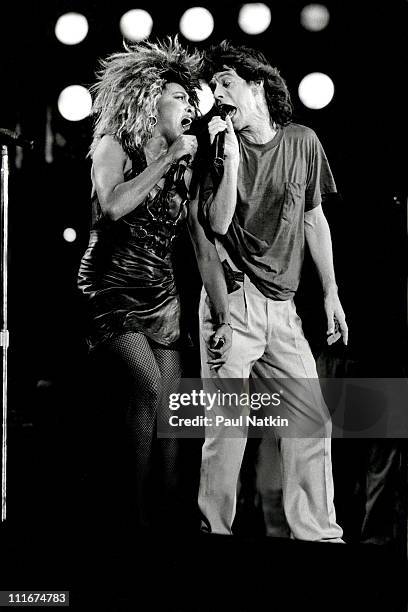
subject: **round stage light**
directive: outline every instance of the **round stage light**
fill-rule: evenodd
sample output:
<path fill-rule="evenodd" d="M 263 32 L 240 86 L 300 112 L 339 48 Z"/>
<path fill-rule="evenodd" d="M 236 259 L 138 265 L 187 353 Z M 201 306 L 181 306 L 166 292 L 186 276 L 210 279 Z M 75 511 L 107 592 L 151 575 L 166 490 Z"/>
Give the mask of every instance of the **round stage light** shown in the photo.
<path fill-rule="evenodd" d="M 125 38 L 135 42 L 141 41 L 149 37 L 151 33 L 153 25 L 153 20 L 150 14 L 146 11 L 142 9 L 133 9 L 123 14 L 120 20 L 120 30 Z"/>
<path fill-rule="evenodd" d="M 248 3 L 250 4 L 245 4 L 241 7 L 238 18 L 238 23 L 241 29 L 247 34 L 254 35 L 264 32 L 269 26 L 271 22 L 271 13 L 269 7 L 262 3 Z"/>
<path fill-rule="evenodd" d="M 299 98 L 306 107 L 312 109 L 320 109 L 328 105 L 332 99 L 334 94 L 334 86 L 333 82 L 329 76 L 323 73 L 316 72 L 306 75 L 299 84 L 298 92 Z"/>
<path fill-rule="evenodd" d="M 58 107 L 59 111 L 64 118 L 70 121 L 78 121 L 84 119 L 91 113 L 92 105 L 92 101 L 90 93 L 85 87 L 78 85 L 72 85 L 65 88 L 60 94 L 58 100 Z"/>
<path fill-rule="evenodd" d="M 87 37 L 88 29 L 88 22 L 85 16 L 79 13 L 70 12 L 59 17 L 55 26 L 55 35 L 58 40 L 64 44 L 69 45 L 74 45 L 79 43 Z"/>
<path fill-rule="evenodd" d="M 200 81 L 201 89 L 196 89 L 199 101 L 199 110 L 202 115 L 204 115 L 208 113 L 214 104 L 215 99 L 213 94 L 208 84 L 204 81 Z"/>
<path fill-rule="evenodd" d="M 211 34 L 214 28 L 214 20 L 210 11 L 202 7 L 194 7 L 185 11 L 180 20 L 179 27 L 183 36 L 189 40 L 197 42 L 207 39 Z"/>
<path fill-rule="evenodd" d="M 71 243 L 75 241 L 77 236 L 75 229 L 69 227 L 64 229 L 63 236 L 64 240 Z"/>
<path fill-rule="evenodd" d="M 309 4 L 302 9 L 300 17 L 301 25 L 306 29 L 313 32 L 320 31 L 327 27 L 330 19 L 330 15 L 329 11 L 326 6 L 319 4 Z"/>

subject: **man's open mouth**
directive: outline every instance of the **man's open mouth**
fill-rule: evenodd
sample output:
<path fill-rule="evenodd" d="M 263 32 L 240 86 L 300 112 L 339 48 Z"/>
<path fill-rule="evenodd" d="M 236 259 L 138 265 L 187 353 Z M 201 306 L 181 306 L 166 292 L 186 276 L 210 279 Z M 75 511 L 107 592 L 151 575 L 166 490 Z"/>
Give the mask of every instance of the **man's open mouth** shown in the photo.
<path fill-rule="evenodd" d="M 219 107 L 219 111 L 222 118 L 226 118 L 228 116 L 231 118 L 235 115 L 237 111 L 237 107 L 227 104 L 221 104 Z"/>

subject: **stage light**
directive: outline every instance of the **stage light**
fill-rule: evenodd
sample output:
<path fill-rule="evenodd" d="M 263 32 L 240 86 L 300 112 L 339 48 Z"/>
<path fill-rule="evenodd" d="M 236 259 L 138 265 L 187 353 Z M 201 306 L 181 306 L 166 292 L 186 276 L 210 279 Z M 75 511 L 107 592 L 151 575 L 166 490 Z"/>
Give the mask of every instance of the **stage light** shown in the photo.
<path fill-rule="evenodd" d="M 271 22 L 271 13 L 269 7 L 262 3 L 251 3 L 249 4 L 245 4 L 241 7 L 238 18 L 238 23 L 240 27 L 245 33 L 253 35 L 259 34 L 265 31 L 269 26 Z"/>
<path fill-rule="evenodd" d="M 71 243 L 75 241 L 77 236 L 75 229 L 69 227 L 64 230 L 63 235 L 64 240 Z"/>
<path fill-rule="evenodd" d="M 142 9 L 133 9 L 123 14 L 120 20 L 120 30 L 125 38 L 135 42 L 144 40 L 144 39 L 148 38 L 151 33 L 153 25 L 153 20 L 150 14 L 146 11 Z"/>
<path fill-rule="evenodd" d="M 198 95 L 199 103 L 199 110 L 202 115 L 204 115 L 208 113 L 214 104 L 215 99 L 211 90 L 207 83 L 204 81 L 200 81 L 201 89 L 196 90 Z"/>
<path fill-rule="evenodd" d="M 206 8 L 200 7 L 196 7 L 186 10 L 182 17 L 181 16 L 179 27 L 183 36 L 189 40 L 196 42 L 206 40 L 211 34 L 214 27 L 214 21 L 211 13 Z"/>
<path fill-rule="evenodd" d="M 312 109 L 320 109 L 328 105 L 332 99 L 334 94 L 334 86 L 333 82 L 329 76 L 323 73 L 316 72 L 306 75 L 299 84 L 298 93 L 300 99 L 305 106 Z"/>
<path fill-rule="evenodd" d="M 80 13 L 70 12 L 59 17 L 55 26 L 55 35 L 60 42 L 67 45 L 74 45 L 79 43 L 87 37 L 88 29 L 88 22 L 85 16 Z"/>
<path fill-rule="evenodd" d="M 84 119 L 90 114 L 92 106 L 92 101 L 90 93 L 85 87 L 78 85 L 72 85 L 65 88 L 60 94 L 58 100 L 58 107 L 59 111 L 64 118 L 70 121 L 78 121 Z"/>
<path fill-rule="evenodd" d="M 319 4 L 309 4 L 302 9 L 300 17 L 301 25 L 306 29 L 314 32 L 323 30 L 328 24 L 330 19 L 330 15 L 329 11 L 326 6 Z"/>

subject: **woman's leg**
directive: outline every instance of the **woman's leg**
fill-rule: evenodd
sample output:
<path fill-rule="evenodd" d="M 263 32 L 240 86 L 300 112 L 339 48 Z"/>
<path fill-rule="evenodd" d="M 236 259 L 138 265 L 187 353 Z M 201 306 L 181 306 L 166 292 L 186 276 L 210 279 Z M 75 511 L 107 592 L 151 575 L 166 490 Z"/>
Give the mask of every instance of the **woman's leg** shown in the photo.
<path fill-rule="evenodd" d="M 105 348 L 115 360 L 116 364 L 125 376 L 128 400 L 125 419 L 131 447 L 130 466 L 130 476 L 134 485 L 134 491 L 136 498 L 136 510 L 138 517 L 138 526 L 145 529 L 151 527 L 153 515 L 153 497 L 155 487 L 153 469 L 153 452 L 156 435 L 156 422 L 157 408 L 161 395 L 161 388 L 160 371 L 154 354 L 148 340 L 144 335 L 139 333 L 129 332 L 113 339 L 105 344 Z M 121 394 L 123 389 L 118 389 Z"/>
<path fill-rule="evenodd" d="M 181 441 L 177 438 L 157 438 L 155 445 L 157 451 L 155 461 L 157 468 L 157 476 L 160 494 L 160 502 L 158 506 L 158 526 L 169 534 L 178 532 L 185 528 L 187 506 L 184 500 L 180 459 L 180 445 Z M 169 395 L 178 391 L 182 371 L 180 353 L 174 350 L 162 348 L 157 345 L 151 345 L 161 375 L 162 395 L 158 407 L 158 419 L 167 423 L 171 413 L 169 407 Z"/>

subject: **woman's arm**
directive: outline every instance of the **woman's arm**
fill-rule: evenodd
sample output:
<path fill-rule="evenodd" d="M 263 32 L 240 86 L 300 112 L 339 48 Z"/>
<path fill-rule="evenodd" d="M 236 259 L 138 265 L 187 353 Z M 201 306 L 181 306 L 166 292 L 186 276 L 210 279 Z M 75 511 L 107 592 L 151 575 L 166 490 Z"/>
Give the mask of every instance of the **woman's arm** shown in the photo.
<path fill-rule="evenodd" d="M 184 155 L 191 154 L 192 144 L 196 137 L 182 135 L 177 138 L 175 142 L 156 159 L 150 162 L 146 169 L 133 179 L 125 182 L 124 177 L 126 166 L 129 162 L 129 158 L 120 145 L 112 136 L 105 135 L 98 144 L 93 155 L 92 178 L 103 213 L 114 221 L 129 213 L 142 203 L 152 189 L 166 173 L 172 164 Z"/>

